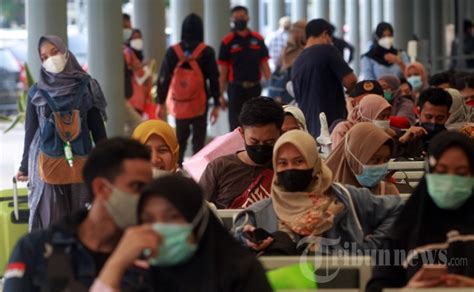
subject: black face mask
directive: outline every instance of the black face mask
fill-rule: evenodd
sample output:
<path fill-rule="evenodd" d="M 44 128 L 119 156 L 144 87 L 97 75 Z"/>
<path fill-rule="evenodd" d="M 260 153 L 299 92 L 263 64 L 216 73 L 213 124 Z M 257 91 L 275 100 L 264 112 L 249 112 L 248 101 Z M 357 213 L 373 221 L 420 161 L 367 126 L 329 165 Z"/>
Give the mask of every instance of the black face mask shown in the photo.
<path fill-rule="evenodd" d="M 423 140 L 427 142 L 428 142 L 435 136 L 439 133 L 445 131 L 446 129 L 446 127 L 444 125 L 432 123 L 421 123 L 421 127 L 423 127 L 428 133 L 428 134 L 423 136 Z"/>
<path fill-rule="evenodd" d="M 243 31 L 243 30 L 247 29 L 247 21 L 243 20 L 235 20 L 233 23 L 233 28 L 238 31 Z"/>
<path fill-rule="evenodd" d="M 271 161 L 273 152 L 273 145 L 245 145 L 245 146 L 247 153 L 251 160 L 257 164 L 262 165 L 266 164 Z"/>
<path fill-rule="evenodd" d="M 298 169 L 291 169 L 283 171 L 277 173 L 277 177 L 278 181 L 287 191 L 292 192 L 301 192 L 307 189 L 313 179 L 313 169 L 306 169 L 302 170 Z"/>

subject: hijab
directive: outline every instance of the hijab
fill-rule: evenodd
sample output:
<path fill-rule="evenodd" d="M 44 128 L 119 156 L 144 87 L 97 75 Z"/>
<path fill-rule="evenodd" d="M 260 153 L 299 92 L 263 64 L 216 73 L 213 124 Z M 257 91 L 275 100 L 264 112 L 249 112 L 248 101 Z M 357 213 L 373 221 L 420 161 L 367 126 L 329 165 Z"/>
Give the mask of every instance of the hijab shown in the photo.
<path fill-rule="evenodd" d="M 172 162 L 175 167 L 173 170 L 174 171 L 178 168 L 179 150 L 179 146 L 176 135 L 175 130 L 167 123 L 161 120 L 150 120 L 143 122 L 136 127 L 132 135 L 132 138 L 139 141 L 140 143 L 145 144 L 152 135 L 156 135 L 163 139 L 165 143 L 169 148 L 172 154 L 173 160 Z"/>
<path fill-rule="evenodd" d="M 265 274 L 254 255 L 239 245 L 208 208 L 203 198 L 202 190 L 197 183 L 191 179 L 176 175 L 168 175 L 157 179 L 145 188 L 140 198 L 137 210 L 138 214 L 142 213 L 144 207 L 151 198 L 156 197 L 164 198 L 180 212 L 189 223 L 204 210 L 204 214 L 193 231 L 198 240 L 198 249 L 190 260 L 178 265 L 165 267 L 154 266 L 150 267 L 150 278 L 154 291 L 228 291 L 234 288 L 238 291 L 244 290 L 249 272 Z M 254 288 L 259 284 L 265 292 L 269 290 L 268 284 L 262 276 L 263 281 L 254 284 Z M 253 275 L 254 280 L 259 279 Z"/>
<path fill-rule="evenodd" d="M 446 90 L 451 96 L 453 102 L 449 112 L 450 116 L 446 124 L 447 126 L 460 123 L 463 124 L 467 122 L 473 122 L 472 118 L 474 118 L 472 114 L 472 110 L 465 105 L 463 96 L 461 94 L 457 89 L 451 88 L 447 88 Z"/>
<path fill-rule="evenodd" d="M 287 44 L 282 53 L 281 59 L 282 66 L 282 70 L 286 70 L 292 66 L 294 62 L 304 49 L 306 42 L 305 29 L 306 25 L 306 21 L 301 20 L 292 24 L 289 31 L 288 36 Z"/>
<path fill-rule="evenodd" d="M 457 230 L 461 233 L 468 234 L 474 234 L 474 196 L 472 196 L 458 210 L 445 210 L 437 207 L 428 192 L 426 178 L 423 178 L 417 186 L 407 201 L 402 211 L 395 222 L 389 235 L 393 239 L 404 243 L 405 248 L 410 250 L 423 245 L 433 243 L 445 242 L 447 233 L 452 230 Z M 437 135 L 429 145 L 428 151 L 427 172 L 433 172 L 437 162 L 441 157 L 445 151 L 452 147 L 459 147 L 465 154 L 469 161 L 471 172 L 474 172 L 474 140 L 460 133 L 446 131 Z"/>
<path fill-rule="evenodd" d="M 328 230 L 332 227 L 332 220 L 326 212 L 330 205 L 336 203 L 336 198 L 332 195 L 328 195 L 326 192 L 330 187 L 332 183 L 332 175 L 331 171 L 323 162 L 317 151 L 316 140 L 308 133 L 301 130 L 292 130 L 282 135 L 277 141 L 274 147 L 273 156 L 273 169 L 277 170 L 277 161 L 280 148 L 284 145 L 289 144 L 295 146 L 304 158 L 309 167 L 313 169 L 313 179 L 306 191 L 302 192 L 290 192 L 285 190 L 283 186 L 279 183 L 277 173 L 275 172 L 272 183 L 272 196 L 273 206 L 279 220 L 283 226 L 300 235 L 319 235 Z"/>
<path fill-rule="evenodd" d="M 292 105 L 284 105 L 283 108 L 283 110 L 285 114 L 289 114 L 295 118 L 300 126 L 301 130 L 308 131 L 307 128 L 306 120 L 304 114 L 299 107 Z"/>
<path fill-rule="evenodd" d="M 141 62 L 143 62 L 144 57 L 143 52 L 143 50 L 138 50 L 132 47 L 130 44 L 132 40 L 133 35 L 136 33 L 137 33 L 140 35 L 140 39 L 144 39 L 143 38 L 141 31 L 138 29 L 133 29 L 130 37 L 127 41 L 127 46 L 134 52 L 136 56 L 140 61 Z"/>
<path fill-rule="evenodd" d="M 364 96 L 358 105 L 352 109 L 352 110 L 349 114 L 347 121 L 342 122 L 337 125 L 332 132 L 331 136 L 333 147 L 337 147 L 338 145 L 349 130 L 357 124 L 361 122 L 370 122 L 377 119 L 377 118 L 383 111 L 387 109 L 391 109 L 391 104 L 381 96 L 373 94 L 369 94 L 371 95 Z"/>
<path fill-rule="evenodd" d="M 414 68 L 419 75 L 420 75 L 422 82 L 422 86 L 421 90 L 422 90 L 428 87 L 428 78 L 425 67 L 422 63 L 418 62 L 413 62 L 409 64 L 408 64 L 405 69 L 405 75 L 406 77 L 410 68 Z"/>
<path fill-rule="evenodd" d="M 67 62 L 63 71 L 56 74 L 51 73 L 45 70 L 43 66 L 41 67 L 37 84 L 38 88 L 47 92 L 52 97 L 69 95 L 75 93 L 84 78 L 88 78 L 90 77 L 81 67 L 73 53 L 69 51 L 66 45 L 60 37 L 53 35 L 47 35 L 40 38 L 38 46 L 38 54 L 41 55 L 41 47 L 44 42 L 49 42 L 55 46 L 62 54 L 66 54 Z"/>
<path fill-rule="evenodd" d="M 346 134 L 345 139 L 343 139 L 331 153 L 329 157 L 325 161 L 327 165 L 333 173 L 334 177 L 334 181 L 350 185 L 361 187 L 360 184 L 354 175 L 362 173 L 362 167 L 353 156 L 354 156 L 363 164 L 367 164 L 368 162 L 381 146 L 388 144 L 391 149 L 393 145 L 392 137 L 384 131 L 371 123 L 363 122 L 356 125 Z M 380 188 L 375 189 L 380 192 Z"/>
<path fill-rule="evenodd" d="M 201 18 L 195 13 L 191 13 L 184 19 L 182 25 L 181 37 L 181 41 L 184 50 L 192 50 L 200 43 L 204 41 L 204 33 L 203 22 Z"/>
<path fill-rule="evenodd" d="M 107 118 L 106 108 L 107 104 L 105 97 L 97 81 L 91 78 L 89 74 L 83 70 L 72 52 L 70 52 L 60 37 L 53 35 L 47 35 L 40 38 L 38 46 L 38 53 L 40 57 L 41 45 L 46 41 L 51 43 L 62 53 L 67 55 L 67 62 L 62 72 L 54 74 L 47 71 L 41 66 L 39 77 L 36 85 L 39 90 L 36 93 L 31 99 L 31 103 L 36 106 L 43 106 L 47 104 L 46 99 L 41 92 L 41 90 L 46 92 L 54 99 L 59 98 L 72 100 L 76 97 L 76 93 L 84 80 L 89 78 L 88 89 L 82 97 L 81 107 L 81 111 L 87 112 L 93 107 L 97 108 L 101 113 L 103 119 L 106 120 Z M 68 101 L 62 103 L 68 103 Z"/>
<path fill-rule="evenodd" d="M 394 93 L 399 90 L 401 83 L 400 79 L 395 75 L 391 74 L 384 74 L 379 77 L 379 80 L 382 80 L 386 82 L 390 88 Z"/>
<path fill-rule="evenodd" d="M 383 36 L 383 32 L 387 30 L 391 31 L 392 36 L 394 32 L 393 28 L 391 24 L 384 22 L 380 22 L 377 26 L 375 33 L 375 37 L 373 43 L 371 47 L 367 53 L 363 55 L 371 59 L 384 66 L 389 67 L 393 65 L 384 59 L 385 54 L 391 53 L 397 55 L 399 51 L 393 47 L 393 46 L 389 49 L 384 48 L 379 45 L 378 42 Z"/>

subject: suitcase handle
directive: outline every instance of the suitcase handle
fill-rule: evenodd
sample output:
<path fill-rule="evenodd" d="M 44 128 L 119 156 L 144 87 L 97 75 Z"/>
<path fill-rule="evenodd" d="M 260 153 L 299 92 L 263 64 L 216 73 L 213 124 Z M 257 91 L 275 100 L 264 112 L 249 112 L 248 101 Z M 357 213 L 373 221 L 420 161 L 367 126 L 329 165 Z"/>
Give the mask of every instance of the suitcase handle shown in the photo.
<path fill-rule="evenodd" d="M 19 214 L 18 193 L 17 182 L 16 177 L 13 177 L 13 207 L 14 215 L 16 220 L 19 220 Z"/>

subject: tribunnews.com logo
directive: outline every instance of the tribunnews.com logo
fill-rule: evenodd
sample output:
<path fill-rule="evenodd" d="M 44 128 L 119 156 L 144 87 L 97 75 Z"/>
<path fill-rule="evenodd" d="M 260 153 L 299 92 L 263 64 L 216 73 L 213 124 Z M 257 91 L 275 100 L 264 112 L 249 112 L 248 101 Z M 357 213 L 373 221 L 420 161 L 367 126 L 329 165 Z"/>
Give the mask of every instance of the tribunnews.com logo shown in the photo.
<path fill-rule="evenodd" d="M 322 283 L 328 283 L 335 279 L 342 268 L 354 268 L 364 266 L 370 269 L 375 266 L 401 266 L 406 267 L 433 264 L 445 265 L 448 267 L 465 267 L 469 265 L 467 257 L 448 257 L 448 252 L 447 248 L 438 248 L 446 246 L 445 244 L 435 245 L 431 245 L 432 249 L 418 249 L 407 253 L 405 250 L 369 249 L 361 249 L 361 245 L 353 242 L 345 242 L 341 244 L 341 238 L 334 239 L 314 236 L 310 236 L 298 241 L 298 248 L 304 247 L 304 250 L 299 260 L 300 271 L 305 278 Z"/>

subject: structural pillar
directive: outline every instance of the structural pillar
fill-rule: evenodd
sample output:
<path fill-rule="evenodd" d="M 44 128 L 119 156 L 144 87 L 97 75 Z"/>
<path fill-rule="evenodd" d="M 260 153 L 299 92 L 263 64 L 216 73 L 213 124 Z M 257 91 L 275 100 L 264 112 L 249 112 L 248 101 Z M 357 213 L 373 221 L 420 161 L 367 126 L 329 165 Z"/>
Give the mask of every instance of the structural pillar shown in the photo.
<path fill-rule="evenodd" d="M 335 35 L 342 38 L 343 36 L 343 27 L 345 23 L 345 4 L 344 0 L 330 0 L 330 15 L 329 20 L 336 28 Z"/>
<path fill-rule="evenodd" d="M 433 74 L 442 69 L 440 65 L 440 61 L 439 58 L 442 57 L 442 53 L 443 41 L 442 37 L 444 29 L 441 21 L 442 17 L 441 8 L 442 10 L 442 0 L 430 0 L 431 4 L 429 8 L 430 12 L 430 28 L 431 52 L 432 74 Z"/>
<path fill-rule="evenodd" d="M 396 23 L 392 22 L 395 30 L 394 39 L 394 45 L 396 48 L 406 50 L 408 41 L 412 39 L 413 33 L 414 24 L 413 15 L 413 4 L 412 0 L 397 0 L 394 6 L 394 17 L 397 21 Z"/>
<path fill-rule="evenodd" d="M 329 20 L 329 0 L 313 0 L 313 8 L 314 14 L 313 12 L 314 18 L 322 18 L 326 20 Z"/>
<path fill-rule="evenodd" d="M 259 32 L 260 31 L 259 10 L 259 0 L 244 0 L 243 5 L 248 8 L 250 20 L 249 23 L 249 27 L 251 30 Z"/>
<path fill-rule="evenodd" d="M 37 81 L 41 65 L 41 61 L 38 52 L 38 43 L 41 36 L 46 35 L 58 35 L 67 44 L 67 0 L 26 0 L 26 26 L 28 34 L 27 41 L 27 62 L 30 70 Z"/>
<path fill-rule="evenodd" d="M 88 3 L 88 40 L 88 56 L 89 72 L 99 83 L 108 103 L 107 108 L 108 120 L 106 124 L 107 133 L 109 137 L 118 136 L 123 135 L 125 118 L 124 72 L 124 65 L 122 31 L 122 16 L 121 1 L 111 0 L 89 0 Z"/>
<path fill-rule="evenodd" d="M 414 32 L 419 39 L 430 39 L 430 23 L 429 14 L 430 0 L 414 0 L 413 3 L 414 7 L 413 12 L 414 10 Z"/>
<path fill-rule="evenodd" d="M 375 31 L 376 27 L 379 23 L 383 21 L 384 17 L 384 13 L 383 0 L 372 0 L 371 4 L 372 14 L 372 31 Z"/>
<path fill-rule="evenodd" d="M 186 16 L 192 13 L 196 13 L 198 15 L 202 17 L 204 13 L 203 12 L 203 0 L 170 0 L 170 15 L 172 35 L 171 39 L 173 43 L 178 43 L 181 39 L 181 35 L 182 23 Z"/>
<path fill-rule="evenodd" d="M 165 21 L 165 0 L 133 0 L 133 13 L 134 27 L 140 29 L 142 33 L 144 45 L 143 49 L 145 60 L 155 59 L 159 65 L 160 64 L 164 56 L 166 48 Z"/>
<path fill-rule="evenodd" d="M 371 4 L 372 0 L 360 0 L 361 7 L 360 12 L 361 10 L 360 21 L 361 43 L 361 51 L 364 52 L 368 50 L 370 41 L 371 41 L 372 31 L 371 17 L 372 9 Z"/>
<path fill-rule="evenodd" d="M 394 15 L 395 11 L 395 5 L 399 2 L 395 0 L 383 0 L 383 10 L 384 8 L 383 17 L 383 21 L 387 22 L 393 25 L 394 25 L 395 19 Z"/>
<path fill-rule="evenodd" d="M 284 10 L 285 6 L 284 0 L 273 0 L 269 2 L 269 23 L 271 31 L 276 31 L 279 27 L 279 20 L 283 15 L 284 17 Z"/>
<path fill-rule="evenodd" d="M 218 52 L 222 38 L 229 32 L 229 20 L 230 0 L 205 0 L 204 4 L 204 32 L 205 42 L 212 47 Z"/>
<path fill-rule="evenodd" d="M 467 6 L 464 0 L 458 0 L 455 3 L 455 7 L 457 10 L 457 19 L 455 19 L 457 28 L 457 32 L 456 37 L 458 40 L 457 56 L 453 56 L 458 58 L 456 64 L 457 64 L 456 69 L 461 71 L 465 69 L 466 65 L 466 58 L 464 55 L 464 37 L 465 39 L 464 32 L 464 26 L 463 24 L 466 17 L 466 10 Z"/>
<path fill-rule="evenodd" d="M 360 56 L 360 44 L 359 21 L 359 5 L 358 1 L 346 0 L 346 22 L 349 27 L 348 37 L 349 41 L 354 47 L 354 55 L 355 57 L 353 63 L 353 68 L 357 76 L 359 72 L 359 68 L 360 58 L 357 56 Z"/>
<path fill-rule="evenodd" d="M 307 17 L 307 12 L 308 0 L 293 0 L 291 4 L 291 9 L 292 9 L 291 13 L 292 21 L 295 22 L 299 20 L 307 20 L 308 16 Z"/>

